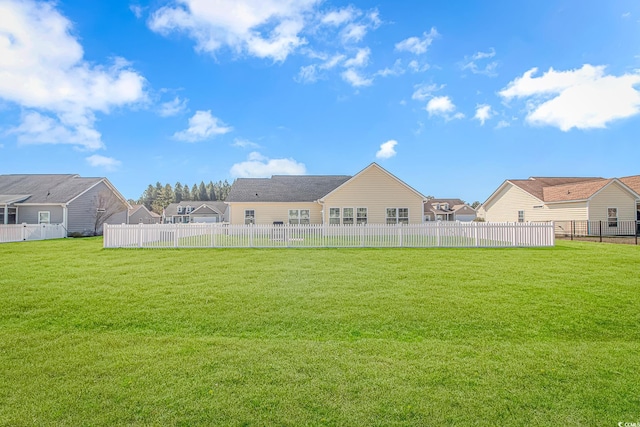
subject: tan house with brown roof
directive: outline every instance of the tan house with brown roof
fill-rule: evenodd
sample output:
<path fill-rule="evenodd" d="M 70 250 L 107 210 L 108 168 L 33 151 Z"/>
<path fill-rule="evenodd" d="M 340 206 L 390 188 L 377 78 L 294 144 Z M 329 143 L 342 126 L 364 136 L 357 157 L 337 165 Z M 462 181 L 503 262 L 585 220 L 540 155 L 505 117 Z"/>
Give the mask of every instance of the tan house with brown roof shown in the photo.
<path fill-rule="evenodd" d="M 578 220 L 605 221 L 614 228 L 617 221 L 640 220 L 640 176 L 610 179 L 590 177 L 586 178 L 570 177 L 559 178 L 541 177 L 534 177 L 524 180 L 506 180 L 484 203 L 478 210 L 478 216 L 489 222 L 525 222 Z"/>
<path fill-rule="evenodd" d="M 354 176 L 340 175 L 323 175 L 273 176 L 269 178 L 240 178 L 235 181 L 225 202 L 229 205 L 229 220 L 231 224 L 320 224 L 347 225 L 423 223 L 423 204 L 426 199 L 423 195 L 387 171 L 376 163 L 372 163 Z"/>

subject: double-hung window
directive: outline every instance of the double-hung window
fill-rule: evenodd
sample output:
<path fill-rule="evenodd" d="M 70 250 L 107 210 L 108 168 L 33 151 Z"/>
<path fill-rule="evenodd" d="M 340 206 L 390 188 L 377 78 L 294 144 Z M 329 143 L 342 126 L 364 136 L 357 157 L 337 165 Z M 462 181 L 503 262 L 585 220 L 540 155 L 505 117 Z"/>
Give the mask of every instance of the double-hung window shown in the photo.
<path fill-rule="evenodd" d="M 343 208 L 343 225 L 353 225 L 354 223 L 354 209 L 352 208 Z"/>
<path fill-rule="evenodd" d="M 245 210 L 244 221 L 245 225 L 250 224 L 255 224 L 255 211 L 253 210 Z"/>
<path fill-rule="evenodd" d="M 613 208 L 609 207 L 611 208 L 607 208 L 607 212 L 608 226 L 611 227 L 617 227 L 618 225 L 618 217 L 617 212 L 618 214 L 618 210 L 617 208 Z"/>
<path fill-rule="evenodd" d="M 525 222 L 525 217 L 524 212 L 525 211 L 522 210 L 518 211 L 518 222 L 521 223 Z"/>
<path fill-rule="evenodd" d="M 360 225 L 363 224 L 367 224 L 367 208 L 357 208 L 357 211 L 356 224 Z"/>
<path fill-rule="evenodd" d="M 38 223 L 41 224 L 50 224 L 50 211 L 39 211 L 38 214 Z"/>
<path fill-rule="evenodd" d="M 307 209 L 289 209 L 289 224 L 292 224 L 299 225 L 297 224 L 306 225 L 310 224 L 310 211 Z"/>
<path fill-rule="evenodd" d="M 330 208 L 329 215 L 329 224 L 334 225 L 338 225 L 341 223 L 340 208 Z"/>
<path fill-rule="evenodd" d="M 408 208 L 386 208 L 386 224 L 409 224 L 409 219 Z"/>

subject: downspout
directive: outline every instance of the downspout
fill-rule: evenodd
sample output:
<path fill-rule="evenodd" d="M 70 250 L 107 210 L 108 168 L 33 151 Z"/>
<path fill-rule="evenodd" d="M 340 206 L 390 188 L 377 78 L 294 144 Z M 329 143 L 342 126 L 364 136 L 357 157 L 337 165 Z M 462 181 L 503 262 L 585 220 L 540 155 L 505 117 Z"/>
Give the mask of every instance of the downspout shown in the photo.
<path fill-rule="evenodd" d="M 4 210 L 4 222 L 3 222 L 6 226 L 8 223 L 8 203 L 5 203 Z"/>
<path fill-rule="evenodd" d="M 326 223 L 325 214 L 326 216 L 324 202 L 322 199 L 317 199 L 319 200 L 315 201 L 321 205 L 321 209 L 322 225 L 325 225 Z"/>
<path fill-rule="evenodd" d="M 64 204 L 62 205 L 63 211 L 63 227 L 65 231 L 68 235 L 68 229 L 67 225 L 68 219 L 68 204 Z"/>

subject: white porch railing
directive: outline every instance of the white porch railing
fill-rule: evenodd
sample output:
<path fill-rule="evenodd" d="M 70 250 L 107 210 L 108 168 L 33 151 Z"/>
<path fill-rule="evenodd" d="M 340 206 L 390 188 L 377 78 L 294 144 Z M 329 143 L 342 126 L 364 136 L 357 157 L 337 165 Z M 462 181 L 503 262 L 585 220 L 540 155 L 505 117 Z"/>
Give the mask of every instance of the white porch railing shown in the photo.
<path fill-rule="evenodd" d="M 104 248 L 225 248 L 332 247 L 524 247 L 553 246 L 555 242 L 554 223 L 502 223 L 434 222 L 421 224 L 399 225 L 370 224 L 359 226 L 323 225 L 241 225 L 219 224 L 170 224 L 104 225 Z"/>
<path fill-rule="evenodd" d="M 12 224 L 8 225 L 0 224 L 0 243 L 13 242 L 29 240 L 40 240 L 62 238 L 66 237 L 66 231 L 62 225 L 63 224 Z"/>

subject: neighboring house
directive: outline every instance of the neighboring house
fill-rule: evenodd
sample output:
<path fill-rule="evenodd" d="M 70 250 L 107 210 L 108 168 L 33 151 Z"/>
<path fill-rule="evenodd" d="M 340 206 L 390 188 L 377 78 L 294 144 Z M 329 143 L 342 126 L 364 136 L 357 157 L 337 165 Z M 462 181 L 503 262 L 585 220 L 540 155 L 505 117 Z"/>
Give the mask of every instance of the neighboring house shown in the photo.
<path fill-rule="evenodd" d="M 302 175 L 277 175 L 270 178 L 240 178 L 235 181 L 225 203 L 229 204 L 229 220 L 231 224 L 333 224 L 354 225 L 371 223 L 376 224 L 419 223 L 423 222 L 423 204 L 426 199 L 423 195 L 387 171 L 376 163 L 372 163 L 354 176 L 336 175 L 322 175 L 318 176 Z"/>
<path fill-rule="evenodd" d="M 160 224 L 162 217 L 158 214 L 149 210 L 143 205 L 132 205 L 131 209 L 129 209 L 128 216 L 128 223 L 131 224 Z"/>
<path fill-rule="evenodd" d="M 425 202 L 424 209 L 425 221 L 473 221 L 476 217 L 476 212 L 472 207 L 465 203 L 460 199 L 430 199 Z"/>
<path fill-rule="evenodd" d="M 0 224 L 40 224 L 45 223 L 62 224 L 69 234 L 81 234 L 86 235 L 101 234 L 103 223 L 117 224 L 126 223 L 130 206 L 126 200 L 106 178 L 85 178 L 75 174 L 19 175 L 0 175 Z"/>
<path fill-rule="evenodd" d="M 228 207 L 224 202 L 216 201 L 182 201 L 182 202 L 169 204 L 164 210 L 162 217 L 162 223 L 172 223 L 215 222 L 228 222 L 226 214 Z"/>
<path fill-rule="evenodd" d="M 523 180 L 507 180 L 487 199 L 479 210 L 479 215 L 489 222 L 524 222 L 577 220 L 606 221 L 608 227 L 617 227 L 617 221 L 638 219 L 640 207 L 640 175 L 622 178 L 561 178 L 533 177 Z"/>

